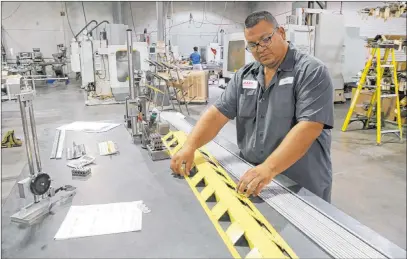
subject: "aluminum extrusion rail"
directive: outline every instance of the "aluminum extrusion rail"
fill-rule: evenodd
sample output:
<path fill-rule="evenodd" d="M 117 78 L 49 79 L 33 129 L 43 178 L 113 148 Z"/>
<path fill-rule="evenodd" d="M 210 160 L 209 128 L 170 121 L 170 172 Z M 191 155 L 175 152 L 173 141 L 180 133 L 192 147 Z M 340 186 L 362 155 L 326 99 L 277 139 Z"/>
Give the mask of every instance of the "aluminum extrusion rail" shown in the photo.
<path fill-rule="evenodd" d="M 259 195 L 263 200 L 298 228 L 329 254 L 336 258 L 391 258 L 387 255 L 383 251 L 379 251 L 358 235 L 332 218 L 316 208 L 288 189 L 277 182 L 273 180 Z M 252 166 L 246 162 L 239 158 L 233 160 L 233 164 L 229 158 L 227 163 L 223 163 L 222 159 L 218 159 L 219 163 L 223 166 L 225 170 L 238 179 Z M 179 130 L 189 133 L 192 127 L 189 123 L 185 121 L 185 117 L 181 114 L 166 112 L 162 112 L 161 117 Z M 209 142 L 206 146 L 213 156 L 219 158 L 225 158 L 225 155 L 231 156 L 236 156 L 215 142 Z"/>
<path fill-rule="evenodd" d="M 61 130 L 57 129 L 56 132 L 54 139 L 51 153 L 50 158 L 51 159 L 55 159 L 57 152 L 59 142 L 61 133 Z"/>

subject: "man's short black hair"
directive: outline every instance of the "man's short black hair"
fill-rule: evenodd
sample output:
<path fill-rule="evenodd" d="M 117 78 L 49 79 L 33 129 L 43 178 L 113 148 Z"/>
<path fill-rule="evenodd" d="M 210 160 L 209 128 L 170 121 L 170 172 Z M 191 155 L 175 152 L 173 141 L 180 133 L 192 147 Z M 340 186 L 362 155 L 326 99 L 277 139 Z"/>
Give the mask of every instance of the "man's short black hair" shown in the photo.
<path fill-rule="evenodd" d="M 268 22 L 272 24 L 276 28 L 280 26 L 274 16 L 270 13 L 266 11 L 259 11 L 251 14 L 246 18 L 245 23 L 245 28 L 251 28 L 258 24 L 259 22 L 263 20 Z"/>
<path fill-rule="evenodd" d="M 193 49 L 194 51 L 198 51 L 198 47 L 194 47 Z"/>

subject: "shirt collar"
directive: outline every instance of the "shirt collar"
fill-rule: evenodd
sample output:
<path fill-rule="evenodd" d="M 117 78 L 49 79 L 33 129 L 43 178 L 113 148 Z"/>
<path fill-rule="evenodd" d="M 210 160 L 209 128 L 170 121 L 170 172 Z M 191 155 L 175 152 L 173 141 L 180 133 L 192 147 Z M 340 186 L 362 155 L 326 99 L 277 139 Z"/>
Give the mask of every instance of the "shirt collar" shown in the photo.
<path fill-rule="evenodd" d="M 288 47 L 288 49 L 285 57 L 282 63 L 280 64 L 279 69 L 285 71 L 292 71 L 294 67 L 295 63 L 295 50 L 291 43 L 290 43 Z"/>

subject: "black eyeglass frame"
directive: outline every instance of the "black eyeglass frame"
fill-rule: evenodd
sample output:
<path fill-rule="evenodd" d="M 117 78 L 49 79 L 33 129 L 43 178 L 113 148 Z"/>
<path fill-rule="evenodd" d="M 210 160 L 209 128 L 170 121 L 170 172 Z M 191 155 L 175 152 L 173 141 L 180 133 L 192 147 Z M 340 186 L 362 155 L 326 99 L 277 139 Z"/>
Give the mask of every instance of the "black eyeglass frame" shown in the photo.
<path fill-rule="evenodd" d="M 256 52 L 257 52 L 259 46 L 263 47 L 264 48 L 268 47 L 271 44 L 272 40 L 271 40 L 275 33 L 278 29 L 278 28 L 279 27 L 275 28 L 273 32 L 268 36 L 263 38 L 257 42 L 255 43 L 248 44 L 245 48 L 245 50 L 251 53 Z M 265 44 L 261 44 L 262 41 Z"/>

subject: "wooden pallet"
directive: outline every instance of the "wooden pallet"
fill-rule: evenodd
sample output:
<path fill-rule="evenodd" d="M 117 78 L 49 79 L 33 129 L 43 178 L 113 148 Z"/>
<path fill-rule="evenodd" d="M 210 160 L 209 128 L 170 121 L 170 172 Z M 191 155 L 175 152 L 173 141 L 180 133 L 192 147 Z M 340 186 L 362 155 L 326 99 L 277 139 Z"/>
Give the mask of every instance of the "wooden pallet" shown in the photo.
<path fill-rule="evenodd" d="M 185 101 L 189 103 L 207 103 L 208 99 L 208 83 L 209 75 L 208 71 L 191 71 L 188 75 L 184 80 L 182 84 L 176 88 L 182 88 L 185 93 L 186 91 Z M 184 98 L 182 97 L 180 91 L 177 96 L 180 101 L 184 102 Z"/>

